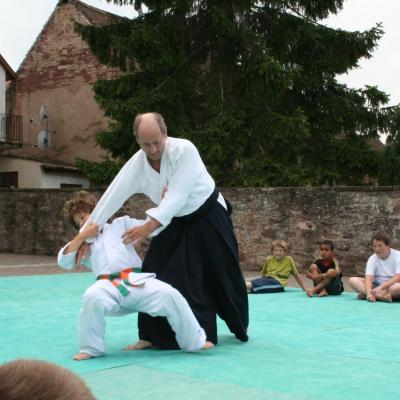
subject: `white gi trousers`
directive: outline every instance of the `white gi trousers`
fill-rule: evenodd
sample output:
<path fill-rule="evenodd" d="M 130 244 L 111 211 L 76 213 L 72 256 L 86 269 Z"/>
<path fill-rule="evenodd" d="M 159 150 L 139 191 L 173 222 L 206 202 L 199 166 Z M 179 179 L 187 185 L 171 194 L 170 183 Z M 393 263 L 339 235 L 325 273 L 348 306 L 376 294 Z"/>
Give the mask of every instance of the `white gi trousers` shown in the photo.
<path fill-rule="evenodd" d="M 143 287 L 129 287 L 129 294 L 125 297 L 106 279 L 98 280 L 84 292 L 78 327 L 78 339 L 80 352 L 89 354 L 95 357 L 101 356 L 105 354 L 104 338 L 105 334 L 105 316 L 120 316 L 136 312 L 142 312 L 154 316 L 166 317 L 172 329 L 175 333 L 177 342 L 184 351 L 193 351 L 200 350 L 205 344 L 206 336 L 185 299 L 179 292 L 170 285 L 155 278 L 147 278 Z"/>

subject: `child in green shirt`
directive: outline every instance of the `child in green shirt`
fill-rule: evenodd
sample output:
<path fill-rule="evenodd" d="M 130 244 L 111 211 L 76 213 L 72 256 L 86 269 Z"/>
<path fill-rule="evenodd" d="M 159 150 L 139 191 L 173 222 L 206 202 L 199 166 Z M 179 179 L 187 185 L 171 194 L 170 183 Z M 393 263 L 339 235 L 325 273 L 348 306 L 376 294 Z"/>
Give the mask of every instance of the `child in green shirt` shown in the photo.
<path fill-rule="evenodd" d="M 289 276 L 293 275 L 296 280 L 303 290 L 306 291 L 304 283 L 301 276 L 298 272 L 292 257 L 285 255 L 287 251 L 287 245 L 285 241 L 281 240 L 276 240 L 272 242 L 271 250 L 273 255 L 267 257 L 261 272 L 263 276 L 250 281 L 246 282 L 248 293 L 268 293 L 283 292 L 288 282 Z"/>

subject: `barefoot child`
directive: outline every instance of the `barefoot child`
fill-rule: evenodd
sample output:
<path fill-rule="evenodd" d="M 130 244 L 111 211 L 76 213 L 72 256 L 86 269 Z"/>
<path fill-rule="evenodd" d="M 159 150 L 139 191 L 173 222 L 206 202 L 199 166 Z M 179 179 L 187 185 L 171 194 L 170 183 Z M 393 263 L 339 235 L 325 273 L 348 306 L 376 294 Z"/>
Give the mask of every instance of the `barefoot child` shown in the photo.
<path fill-rule="evenodd" d="M 390 237 L 384 232 L 379 232 L 373 236 L 372 244 L 374 252 L 369 258 L 366 267 L 365 278 L 353 277 L 349 279 L 349 283 L 353 290 L 359 293 L 357 298 L 361 300 L 367 300 L 372 302 L 379 301 L 391 302 L 396 299 L 400 298 L 400 251 L 390 248 Z"/>
<path fill-rule="evenodd" d="M 78 361 L 104 355 L 105 351 L 104 346 L 105 316 L 119 316 L 137 312 L 143 312 L 153 316 L 161 316 L 166 317 L 174 332 L 179 346 L 186 351 L 194 351 L 204 348 L 209 348 L 214 345 L 206 341 L 205 332 L 200 326 L 184 297 L 170 285 L 155 279 L 155 274 L 146 274 L 133 272 L 133 268 L 141 267 L 141 260 L 132 245 L 125 245 L 122 240 L 122 235 L 126 230 L 145 222 L 124 216 L 116 219 L 110 224 L 106 224 L 100 233 L 97 225 L 89 224 L 73 239 L 59 251 L 58 260 L 59 266 L 68 270 L 73 269 L 80 261 L 81 246 L 88 246 L 85 239 L 92 238 L 89 251 L 82 263 L 93 271 L 97 281 L 84 292 L 78 328 L 79 353 L 73 357 Z M 87 192 L 81 191 L 72 199 L 65 204 L 64 212 L 77 227 L 83 226 L 96 204 L 96 199 Z M 128 346 L 128 349 L 138 349 L 152 346 L 150 342 L 139 341 L 136 345 Z"/>
<path fill-rule="evenodd" d="M 311 265 L 307 275 L 308 278 L 312 280 L 315 288 L 307 290 L 307 295 L 312 298 L 315 294 L 319 294 L 319 297 L 330 295 L 340 295 L 343 291 L 343 284 L 341 279 L 342 275 L 338 262 L 334 257 L 334 245 L 332 241 L 327 240 L 319 242 L 320 257 Z"/>
<path fill-rule="evenodd" d="M 287 250 L 287 245 L 285 241 L 281 240 L 276 240 L 272 242 L 271 252 L 272 250 L 272 255 L 267 257 L 261 272 L 263 276 L 254 280 L 246 282 L 246 286 L 249 293 L 266 293 L 283 292 L 288 282 L 289 276 L 293 275 L 298 283 L 303 288 L 301 289 L 306 290 L 301 276 L 296 269 L 294 261 L 292 257 L 285 255 Z"/>

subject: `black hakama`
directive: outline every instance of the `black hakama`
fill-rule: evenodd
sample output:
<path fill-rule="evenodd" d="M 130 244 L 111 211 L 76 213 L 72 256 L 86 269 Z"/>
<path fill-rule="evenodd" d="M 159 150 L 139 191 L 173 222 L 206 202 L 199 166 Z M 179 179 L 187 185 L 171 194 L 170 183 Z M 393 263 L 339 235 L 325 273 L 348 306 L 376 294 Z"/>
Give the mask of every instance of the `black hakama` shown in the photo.
<path fill-rule="evenodd" d="M 217 344 L 217 335 L 216 314 L 225 321 L 230 331 L 240 340 L 244 342 L 248 340 L 247 332 L 248 322 L 248 302 L 246 286 L 239 264 L 238 247 L 230 216 L 223 206 L 217 201 L 218 193 L 216 189 L 202 206 L 193 213 L 182 217 L 174 217 L 168 227 L 153 239 L 143 262 L 142 272 L 155 272 L 158 279 L 170 284 L 179 291 L 185 297 L 199 322 L 206 332 L 207 340 Z M 155 346 L 166 349 L 179 349 L 175 336 L 166 319 L 162 317 L 152 317 L 143 313 L 138 314 L 139 339 L 150 341 Z"/>

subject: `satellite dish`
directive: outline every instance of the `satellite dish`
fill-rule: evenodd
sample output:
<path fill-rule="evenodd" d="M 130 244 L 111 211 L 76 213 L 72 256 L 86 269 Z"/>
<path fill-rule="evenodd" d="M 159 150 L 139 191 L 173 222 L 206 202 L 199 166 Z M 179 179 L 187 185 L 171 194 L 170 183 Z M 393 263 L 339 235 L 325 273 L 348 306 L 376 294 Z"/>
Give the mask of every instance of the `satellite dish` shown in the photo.
<path fill-rule="evenodd" d="M 53 147 L 51 144 L 51 136 L 49 132 L 49 130 L 45 129 L 40 132 L 39 133 L 37 139 L 37 144 L 34 146 L 44 150 Z"/>
<path fill-rule="evenodd" d="M 41 120 L 43 121 L 47 119 L 49 115 L 48 112 L 48 110 L 46 105 L 42 105 L 40 111 L 39 115 Z"/>

